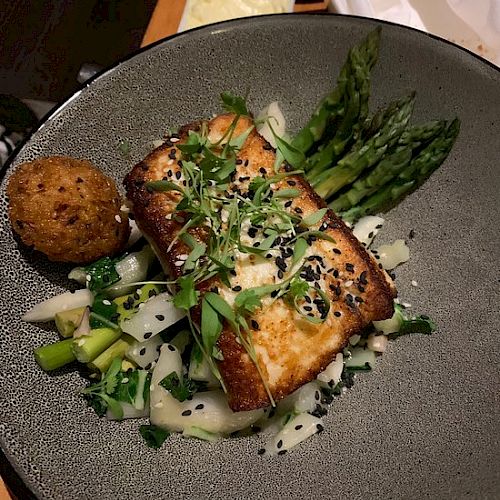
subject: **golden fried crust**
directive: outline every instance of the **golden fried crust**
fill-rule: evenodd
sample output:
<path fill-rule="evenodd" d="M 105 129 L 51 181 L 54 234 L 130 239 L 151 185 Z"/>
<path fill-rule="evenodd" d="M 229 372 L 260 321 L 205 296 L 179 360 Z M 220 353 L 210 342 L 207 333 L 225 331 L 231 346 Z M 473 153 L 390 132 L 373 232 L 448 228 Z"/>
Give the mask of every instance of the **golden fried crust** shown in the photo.
<path fill-rule="evenodd" d="M 51 261 L 82 263 L 92 262 L 104 256 L 117 254 L 124 248 L 130 233 L 127 214 L 120 211 L 122 202 L 113 180 L 102 173 L 88 161 L 59 156 L 42 158 L 20 165 L 10 177 L 7 188 L 7 194 L 9 198 L 9 215 L 13 229 L 21 238 L 24 243 L 44 253 Z"/>
<path fill-rule="evenodd" d="M 347 343 L 350 336 L 359 332 L 374 320 L 384 319 L 392 315 L 395 290 L 386 273 L 378 268 L 377 264 L 342 221 L 330 209 L 319 224 L 320 230 L 328 234 L 335 242 L 319 239 L 310 242 L 308 264 L 316 277 L 318 285 L 330 298 L 330 310 L 324 322 L 319 324 L 309 322 L 284 300 L 265 299 L 262 306 L 248 321 L 260 369 L 274 399 L 279 400 L 313 378 L 329 364 Z M 166 179 L 175 180 L 180 170 L 177 161 L 181 156 L 174 143 L 168 142 L 149 155 L 130 172 L 125 180 L 127 195 L 132 204 L 137 223 L 153 244 L 169 274 L 176 278 L 182 273 L 175 264 L 180 253 L 188 253 L 181 243 L 170 244 L 183 223 L 168 219 L 181 197 L 177 192 L 164 193 L 149 191 L 144 187 L 144 181 Z M 269 405 L 269 400 L 262 379 L 255 365 L 228 325 L 225 325 L 217 344 L 224 358 L 218 365 L 228 391 L 229 406 L 236 411 L 249 410 Z M 275 152 L 262 137 L 252 131 L 238 154 L 239 164 L 231 187 L 246 191 L 250 179 L 256 176 L 272 176 Z M 272 270 L 272 259 L 245 254 L 237 256 L 234 277 L 230 286 L 239 286 L 243 289 L 277 282 L 276 269 Z M 302 176 L 295 175 L 277 183 L 276 190 L 293 186 L 302 192 L 289 207 L 290 212 L 308 216 L 326 205 Z M 221 137 L 234 119 L 234 115 L 221 115 L 208 122 L 209 136 L 213 143 Z M 203 290 L 216 286 L 223 297 L 229 302 L 234 299 L 234 292 L 219 282 L 213 280 L 204 284 Z M 235 133 L 236 137 L 253 124 L 249 118 L 239 118 Z M 182 143 L 190 128 L 198 128 L 200 124 L 196 123 L 181 130 L 180 139 Z M 203 230 L 193 233 L 198 239 L 203 240 Z"/>

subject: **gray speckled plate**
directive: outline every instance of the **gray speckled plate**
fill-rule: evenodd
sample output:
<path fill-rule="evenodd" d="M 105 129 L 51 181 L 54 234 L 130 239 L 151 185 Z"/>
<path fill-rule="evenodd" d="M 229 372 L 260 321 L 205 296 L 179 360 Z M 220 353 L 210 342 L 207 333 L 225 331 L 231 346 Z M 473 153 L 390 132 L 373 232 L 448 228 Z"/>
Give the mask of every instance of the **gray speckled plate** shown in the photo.
<path fill-rule="evenodd" d="M 406 238 L 412 228 L 411 260 L 398 271 L 399 294 L 417 310 L 431 315 L 438 322 L 440 332 L 430 337 L 412 336 L 393 342 L 372 373 L 359 376 L 355 387 L 335 403 L 326 420 L 326 430 L 284 457 L 259 458 L 260 437 L 237 438 L 214 444 L 173 437 L 157 452 L 144 447 L 135 422 L 112 423 L 98 419 L 77 395 L 83 379 L 71 369 L 48 376 L 36 366 L 31 350 L 56 338 L 53 331 L 21 323 L 20 316 L 28 307 L 67 286 L 64 270 L 17 246 L 8 225 L 4 185 L 13 165 L 9 167 L 1 185 L 0 260 L 0 424 L 2 449 L 29 489 L 42 498 L 308 498 L 497 498 L 500 490 L 499 277 L 499 205 L 500 73 L 493 66 L 455 46 L 414 30 L 386 24 L 383 29 L 381 55 L 373 77 L 373 108 L 413 89 L 417 90 L 416 120 L 458 115 L 462 121 L 461 136 L 447 161 L 425 186 L 390 213 L 382 239 Z M 275 99 L 279 100 L 293 130 L 300 126 L 335 79 L 349 47 L 375 26 L 373 21 L 347 17 L 290 15 L 229 22 L 178 35 L 136 55 L 101 75 L 52 115 L 20 151 L 14 164 L 42 155 L 65 154 L 89 159 L 119 181 L 132 164 L 143 156 L 168 127 L 219 112 L 218 94 L 227 89 L 243 94 L 250 87 L 250 107 L 255 110 Z M 120 140 L 131 143 L 130 159 L 120 153 Z M 418 280 L 418 288 L 410 286 L 411 279 Z"/>

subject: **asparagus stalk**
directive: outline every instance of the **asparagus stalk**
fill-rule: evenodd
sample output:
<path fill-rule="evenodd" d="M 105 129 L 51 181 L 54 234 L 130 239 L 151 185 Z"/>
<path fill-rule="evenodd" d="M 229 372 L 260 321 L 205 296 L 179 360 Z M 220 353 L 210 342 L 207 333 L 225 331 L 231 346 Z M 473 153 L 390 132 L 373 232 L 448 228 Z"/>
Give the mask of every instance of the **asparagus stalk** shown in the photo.
<path fill-rule="evenodd" d="M 74 355 L 79 362 L 88 363 L 92 361 L 115 342 L 119 339 L 122 334 L 121 329 L 114 329 L 105 327 L 107 328 L 102 328 L 92 329 L 89 334 L 73 339 L 73 345 L 72 346 Z"/>
<path fill-rule="evenodd" d="M 336 212 L 344 211 L 358 204 L 360 200 L 371 195 L 402 172 L 410 162 L 412 157 L 412 152 L 440 134 L 446 125 L 446 121 L 442 120 L 436 120 L 423 124 L 412 127 L 404 131 L 398 141 L 398 145 L 377 164 L 374 169 L 354 182 L 351 188 L 332 202 L 329 206 Z"/>
<path fill-rule="evenodd" d="M 406 127 L 413 109 L 415 93 L 411 93 L 413 94 L 398 101 L 395 107 L 396 111 L 389 117 L 380 130 L 372 137 L 359 149 L 354 150 L 341 159 L 336 166 L 326 170 L 316 178 L 310 180 L 320 196 L 325 199 L 329 198 L 343 187 L 353 182 L 365 169 L 375 165 L 389 148 L 395 144 Z"/>
<path fill-rule="evenodd" d="M 349 190 L 337 198 L 329 204 L 330 208 L 336 212 L 344 211 L 356 205 L 363 198 L 369 196 L 374 193 L 397 175 L 410 163 L 412 154 L 412 147 L 397 147 L 395 151 L 382 159 L 373 170 L 363 177 L 355 181 Z"/>
<path fill-rule="evenodd" d="M 341 70 L 336 86 L 320 103 L 307 123 L 299 132 L 292 141 L 293 146 L 304 153 L 308 152 L 314 144 L 322 138 L 328 123 L 338 116 L 343 113 L 345 89 L 348 81 L 351 77 L 350 59 L 349 57 Z M 357 49 L 366 61 L 367 66 L 371 69 L 377 61 L 381 28 L 379 26 L 364 39 L 359 45 Z"/>
<path fill-rule="evenodd" d="M 105 373 L 108 369 L 115 358 L 123 359 L 129 349 L 136 340 L 128 335 L 124 334 L 121 337 L 89 363 L 87 365 L 91 370 Z"/>
<path fill-rule="evenodd" d="M 54 370 L 74 361 L 75 359 L 72 348 L 73 339 L 68 339 L 40 347 L 34 350 L 35 360 L 44 371 L 49 371 Z"/>
<path fill-rule="evenodd" d="M 342 218 L 349 222 L 353 222 L 361 217 L 365 215 L 377 213 L 388 209 L 400 202 L 402 198 L 423 184 L 428 177 L 441 165 L 448 155 L 454 143 L 459 132 L 460 124 L 459 119 L 454 119 L 446 129 L 417 155 L 403 171 L 399 174 L 397 178 L 380 189 L 362 203 L 341 214 Z"/>

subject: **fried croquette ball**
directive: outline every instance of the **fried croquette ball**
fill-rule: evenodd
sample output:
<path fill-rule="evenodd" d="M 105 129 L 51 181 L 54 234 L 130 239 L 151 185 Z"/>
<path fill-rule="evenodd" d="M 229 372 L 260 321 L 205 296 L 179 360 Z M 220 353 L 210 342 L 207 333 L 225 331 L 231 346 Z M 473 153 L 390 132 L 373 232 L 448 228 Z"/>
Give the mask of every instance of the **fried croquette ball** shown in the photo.
<path fill-rule="evenodd" d="M 25 244 L 47 255 L 50 260 L 60 262 L 88 263 L 105 256 L 111 256 L 123 250 L 130 233 L 127 213 L 121 211 L 122 202 L 114 181 L 86 160 L 80 160 L 68 157 L 55 156 L 42 158 L 19 165 L 9 179 L 7 190 L 9 201 L 9 217 L 14 230 Z"/>

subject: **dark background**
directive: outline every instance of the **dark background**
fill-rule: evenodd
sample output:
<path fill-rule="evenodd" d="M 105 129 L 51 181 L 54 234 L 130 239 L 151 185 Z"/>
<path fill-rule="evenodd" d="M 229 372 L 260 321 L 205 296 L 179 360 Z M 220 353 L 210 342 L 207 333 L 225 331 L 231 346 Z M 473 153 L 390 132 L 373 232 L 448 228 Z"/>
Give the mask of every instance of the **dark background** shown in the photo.
<path fill-rule="evenodd" d="M 154 0 L 0 0 L 0 93 L 9 94 L 25 99 L 34 99 L 59 102 L 78 88 L 77 76 L 83 63 L 95 63 L 101 66 L 108 66 L 138 48 L 156 3 Z"/>

